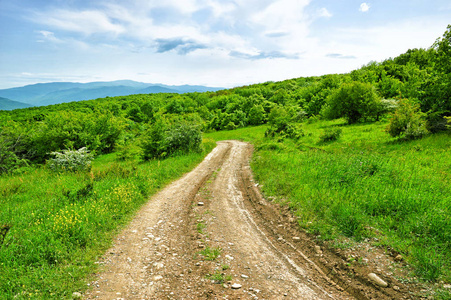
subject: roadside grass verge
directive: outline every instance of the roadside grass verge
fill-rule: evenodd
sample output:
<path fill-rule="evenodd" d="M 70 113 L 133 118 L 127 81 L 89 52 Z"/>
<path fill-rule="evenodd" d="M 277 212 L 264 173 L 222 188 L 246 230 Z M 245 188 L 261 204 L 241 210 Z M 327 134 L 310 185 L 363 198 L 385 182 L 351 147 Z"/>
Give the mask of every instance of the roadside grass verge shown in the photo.
<path fill-rule="evenodd" d="M 217 140 L 234 138 L 252 142 L 256 149 L 251 165 L 256 178 L 266 196 L 274 197 L 290 207 L 299 218 L 300 226 L 326 240 L 332 240 L 344 235 L 358 241 L 369 239 L 380 245 L 389 247 L 402 254 L 413 267 L 415 276 L 427 281 L 451 281 L 451 136 L 447 133 L 431 135 L 421 139 L 408 142 L 394 139 L 384 132 L 387 122 L 352 125 L 346 125 L 343 120 L 304 123 L 302 127 L 305 135 L 296 141 L 288 139 L 278 141 L 264 137 L 265 126 L 249 128 L 223 133 L 219 132 L 206 135 Z M 324 142 L 320 138 L 326 129 L 341 128 L 341 136 L 334 141 Z"/>
<path fill-rule="evenodd" d="M 115 153 L 100 156 L 94 160 L 91 172 L 73 173 L 55 173 L 45 168 L 24 168 L 12 175 L 0 177 L 0 225 L 7 224 L 11 227 L 0 247 L 0 299 L 69 299 L 74 291 L 85 291 L 93 273 L 98 269 L 96 261 L 111 244 L 113 237 L 131 220 L 138 209 L 148 201 L 148 197 L 183 174 L 193 169 L 215 145 L 214 140 L 204 140 L 204 152 L 168 158 L 162 161 L 155 160 L 144 162 L 133 160 L 118 161 Z"/>

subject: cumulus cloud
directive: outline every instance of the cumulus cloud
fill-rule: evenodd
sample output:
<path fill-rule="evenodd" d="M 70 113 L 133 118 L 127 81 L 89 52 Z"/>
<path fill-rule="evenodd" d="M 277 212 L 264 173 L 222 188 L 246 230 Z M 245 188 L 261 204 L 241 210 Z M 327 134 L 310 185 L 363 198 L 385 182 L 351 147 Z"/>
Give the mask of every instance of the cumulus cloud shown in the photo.
<path fill-rule="evenodd" d="M 179 0 L 169 0 L 162 2 L 138 0 L 131 2 L 97 2 L 88 8 L 68 9 L 47 9 L 35 13 L 34 21 L 44 26 L 45 32 L 71 33 L 71 38 L 87 43 L 94 43 L 98 45 L 115 43 L 132 52 L 142 52 L 152 48 L 158 53 L 168 52 L 183 55 L 205 48 L 213 53 L 220 51 L 234 57 L 247 58 L 251 60 L 269 58 L 295 58 L 291 53 L 302 51 L 312 42 L 308 40 L 309 26 L 314 18 L 329 17 L 333 15 L 325 8 L 319 9 L 310 16 L 304 11 L 312 0 L 183 0 L 183 6 Z M 247 55 L 232 55 L 236 53 L 254 53 Z"/>
<path fill-rule="evenodd" d="M 364 3 L 361 4 L 359 8 L 359 11 L 364 12 L 368 12 L 370 8 L 370 5 L 369 4 L 364 2 Z"/>

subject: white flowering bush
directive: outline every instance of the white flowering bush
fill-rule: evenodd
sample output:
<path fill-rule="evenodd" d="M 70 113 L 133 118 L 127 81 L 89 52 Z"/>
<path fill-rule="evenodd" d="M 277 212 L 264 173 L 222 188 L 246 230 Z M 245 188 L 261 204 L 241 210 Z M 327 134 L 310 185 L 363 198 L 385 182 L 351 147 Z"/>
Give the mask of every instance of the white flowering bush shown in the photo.
<path fill-rule="evenodd" d="M 84 147 L 77 150 L 64 150 L 61 152 L 51 152 L 50 154 L 56 157 L 48 159 L 48 167 L 52 170 L 56 172 L 67 171 L 89 171 L 91 168 L 91 162 L 94 156 L 93 154 L 88 151 L 86 147 Z"/>

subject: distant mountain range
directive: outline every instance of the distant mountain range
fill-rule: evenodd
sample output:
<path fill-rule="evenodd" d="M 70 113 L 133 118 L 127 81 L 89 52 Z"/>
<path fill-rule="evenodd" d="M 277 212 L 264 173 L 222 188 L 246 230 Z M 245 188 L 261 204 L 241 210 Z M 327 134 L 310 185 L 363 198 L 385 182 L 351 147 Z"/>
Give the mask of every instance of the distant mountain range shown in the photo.
<path fill-rule="evenodd" d="M 197 92 L 216 91 L 224 88 L 188 85 L 174 86 L 137 82 L 129 80 L 119 80 L 121 81 L 81 83 L 65 82 L 42 83 L 7 89 L 0 89 L 0 110 L 4 110 L 34 106 L 42 106 L 67 102 L 95 99 L 110 96 L 124 96 L 134 94 L 167 93 L 180 93 Z M 13 105 L 17 102 L 17 106 Z"/>
<path fill-rule="evenodd" d="M 11 100 L 6 98 L 0 97 L 0 110 L 11 110 L 21 108 L 27 108 L 33 106 L 31 105 L 20 102 Z"/>

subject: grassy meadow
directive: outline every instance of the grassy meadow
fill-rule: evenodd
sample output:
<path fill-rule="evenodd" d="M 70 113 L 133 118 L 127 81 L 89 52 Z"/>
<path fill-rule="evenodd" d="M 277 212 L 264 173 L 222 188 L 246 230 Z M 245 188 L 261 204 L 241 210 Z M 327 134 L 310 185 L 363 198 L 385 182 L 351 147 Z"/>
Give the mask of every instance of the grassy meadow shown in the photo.
<path fill-rule="evenodd" d="M 118 161 L 116 153 L 99 156 L 93 161 L 92 172 L 70 172 L 58 173 L 52 172 L 45 167 L 17 169 L 13 174 L 0 177 L 0 220 L 12 227 L 1 245 L 0 259 L 0 299 L 71 299 L 73 291 L 82 291 L 86 289 L 91 276 L 98 268 L 97 260 L 110 245 L 113 238 L 150 196 L 167 184 L 194 168 L 216 144 L 212 140 L 203 142 L 204 149 L 203 153 L 193 153 L 181 156 L 172 157 L 162 161 L 154 160 L 143 162 L 134 160 Z"/>
<path fill-rule="evenodd" d="M 326 240 L 331 240 L 344 236 L 359 241 L 367 239 L 378 245 L 390 247 L 401 253 L 413 267 L 414 275 L 427 281 L 443 280 L 449 283 L 451 276 L 451 136 L 446 133 L 431 135 L 419 140 L 405 141 L 392 138 L 384 132 L 387 125 L 386 121 L 368 124 L 348 125 L 342 120 L 306 122 L 301 127 L 304 134 L 299 140 L 265 138 L 266 126 L 214 133 L 206 135 L 217 140 L 234 138 L 252 142 L 255 146 L 252 169 L 266 196 L 275 198 L 289 206 L 300 219 L 300 226 Z M 338 128 L 343 131 L 336 141 L 322 142 L 321 137 L 325 131 Z"/>

